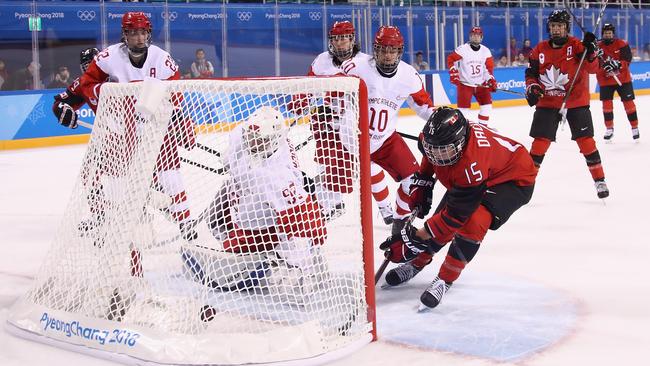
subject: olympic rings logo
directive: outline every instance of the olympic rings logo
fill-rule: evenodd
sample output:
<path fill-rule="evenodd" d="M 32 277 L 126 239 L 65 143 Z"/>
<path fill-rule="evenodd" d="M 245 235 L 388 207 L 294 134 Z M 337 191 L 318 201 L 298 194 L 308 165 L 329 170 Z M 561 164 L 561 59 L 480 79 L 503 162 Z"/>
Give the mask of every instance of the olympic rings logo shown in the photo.
<path fill-rule="evenodd" d="M 433 13 L 426 13 L 425 15 L 425 19 L 428 21 L 433 21 L 435 18 L 435 14 Z"/>
<path fill-rule="evenodd" d="M 237 12 L 237 18 L 241 21 L 250 21 L 252 17 L 252 13 L 250 12 Z"/>
<path fill-rule="evenodd" d="M 96 16 L 96 15 L 95 11 L 93 11 L 79 10 L 77 13 L 78 18 L 82 21 L 92 21 Z"/>
<path fill-rule="evenodd" d="M 322 15 L 320 11 L 316 11 L 318 12 L 309 12 L 309 18 L 314 21 L 317 21 L 321 19 Z"/>
<path fill-rule="evenodd" d="M 162 12 L 161 15 L 163 19 L 169 18 L 169 21 L 174 21 L 177 19 L 178 15 L 178 13 L 176 12 Z"/>

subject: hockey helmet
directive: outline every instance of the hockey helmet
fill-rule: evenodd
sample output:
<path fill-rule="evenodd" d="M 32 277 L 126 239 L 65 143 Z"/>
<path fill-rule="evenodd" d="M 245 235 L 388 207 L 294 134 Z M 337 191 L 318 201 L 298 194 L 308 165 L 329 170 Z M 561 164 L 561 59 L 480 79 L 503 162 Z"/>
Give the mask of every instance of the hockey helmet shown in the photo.
<path fill-rule="evenodd" d="M 353 24 L 348 21 L 342 21 L 338 22 L 335 22 L 328 33 L 328 52 L 334 57 L 341 61 L 347 60 L 353 56 L 355 43 L 355 30 Z M 338 48 L 335 42 L 342 39 L 348 39 L 350 44 L 343 48 Z"/>
<path fill-rule="evenodd" d="M 559 9 L 553 11 L 549 16 L 547 20 L 547 31 L 549 34 L 550 38 L 554 43 L 558 45 L 562 45 L 568 41 L 568 35 L 570 31 L 571 17 L 570 13 L 565 9 Z M 555 35 L 551 34 L 551 30 L 550 23 L 561 23 L 565 24 L 566 28 L 564 34 L 560 35 Z"/>
<path fill-rule="evenodd" d="M 80 63 L 81 73 L 85 73 L 90 64 L 94 58 L 99 52 L 98 48 L 92 47 L 91 48 L 87 48 L 81 51 L 80 56 Z"/>
<path fill-rule="evenodd" d="M 610 44 L 614 41 L 615 35 L 615 26 L 611 23 L 605 23 L 602 28 L 601 31 L 601 35 L 602 39 L 605 43 L 606 44 Z M 609 34 L 608 34 L 606 38 L 605 32 L 607 31 L 611 31 L 611 38 Z"/>
<path fill-rule="evenodd" d="M 466 144 L 467 136 L 469 132 L 469 123 L 463 115 L 458 109 L 447 107 L 440 107 L 434 111 L 425 124 L 423 131 L 422 147 L 428 159 L 433 165 L 440 166 L 454 165 L 462 156 L 463 150 Z"/>
<path fill-rule="evenodd" d="M 243 134 L 244 144 L 251 156 L 256 159 L 263 159 L 271 157 L 278 149 L 281 143 L 286 137 L 286 127 L 284 118 L 280 112 L 274 108 L 268 106 L 264 106 L 259 108 L 249 116 L 248 120 L 245 122 Z"/>
<path fill-rule="evenodd" d="M 374 37 L 373 50 L 377 69 L 384 74 L 392 76 L 396 71 L 402 56 L 404 48 L 404 39 L 398 28 L 394 26 L 381 26 Z"/>
<path fill-rule="evenodd" d="M 470 44 L 477 46 L 482 42 L 483 38 L 483 33 L 482 28 L 477 26 L 473 26 L 470 30 L 469 34 Z"/>
<path fill-rule="evenodd" d="M 144 12 L 126 12 L 122 18 L 122 25 L 123 41 L 129 50 L 130 54 L 135 55 L 140 55 L 144 53 L 150 45 L 152 29 L 151 22 Z M 144 29 L 147 35 L 144 45 L 140 44 L 130 45 L 129 43 L 128 36 L 135 33 L 136 31 Z"/>

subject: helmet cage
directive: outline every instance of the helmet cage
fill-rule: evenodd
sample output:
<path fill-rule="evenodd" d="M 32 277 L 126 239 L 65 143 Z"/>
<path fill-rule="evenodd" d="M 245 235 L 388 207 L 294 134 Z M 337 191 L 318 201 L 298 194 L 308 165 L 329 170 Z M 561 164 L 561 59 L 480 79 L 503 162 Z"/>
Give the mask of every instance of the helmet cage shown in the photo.
<path fill-rule="evenodd" d="M 352 57 L 354 51 L 354 47 L 356 39 L 354 34 L 330 34 L 328 37 L 328 52 L 334 57 L 342 61 L 346 60 Z M 349 48 L 341 50 L 336 47 L 335 46 L 333 41 L 342 39 L 346 39 L 346 38 L 350 40 Z"/>
<path fill-rule="evenodd" d="M 373 56 L 374 56 L 377 68 L 383 73 L 388 75 L 393 74 L 396 70 L 401 60 L 403 53 L 404 47 L 385 46 L 374 42 L 373 47 Z M 391 63 L 384 61 L 382 55 L 390 51 L 395 51 L 393 50 L 397 50 L 398 54 L 395 61 Z"/>
<path fill-rule="evenodd" d="M 283 118 L 280 112 L 271 107 L 262 107 L 252 114 L 248 121 L 244 124 L 243 137 L 244 146 L 253 160 L 261 160 L 269 158 L 279 149 L 281 141 L 286 138 L 286 131 Z"/>
<path fill-rule="evenodd" d="M 463 135 L 458 140 L 453 143 L 442 145 L 434 145 L 426 141 L 426 138 L 422 140 L 422 145 L 428 159 L 433 165 L 440 166 L 446 166 L 455 164 L 462 157 L 463 149 L 465 145 L 465 136 Z"/>

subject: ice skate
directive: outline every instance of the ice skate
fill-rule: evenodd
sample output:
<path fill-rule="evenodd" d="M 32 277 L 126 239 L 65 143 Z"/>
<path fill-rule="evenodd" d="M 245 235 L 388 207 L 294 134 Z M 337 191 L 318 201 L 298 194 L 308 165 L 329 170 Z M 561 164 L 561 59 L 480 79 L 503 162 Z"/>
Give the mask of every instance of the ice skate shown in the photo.
<path fill-rule="evenodd" d="M 397 286 L 407 282 L 417 275 L 422 269 L 416 267 L 410 263 L 405 263 L 391 270 L 386 274 L 385 279 L 386 283 L 382 285 L 382 289 L 385 289 Z"/>
<path fill-rule="evenodd" d="M 614 132 L 613 128 L 607 128 L 605 134 L 603 138 L 607 141 L 611 140 L 614 134 Z"/>
<path fill-rule="evenodd" d="M 419 305 L 418 312 L 422 312 L 431 309 L 435 308 L 441 302 L 442 298 L 452 285 L 451 283 L 447 283 L 438 277 L 436 277 L 429 286 L 423 293 L 420 298 L 421 305 Z"/>
<path fill-rule="evenodd" d="M 632 128 L 632 136 L 635 141 L 639 139 L 640 137 L 640 135 L 638 127 L 634 127 L 636 128 Z"/>
<path fill-rule="evenodd" d="M 597 192 L 598 198 L 603 199 L 608 197 L 609 195 L 609 190 L 604 179 L 602 180 L 595 181 L 595 185 Z"/>

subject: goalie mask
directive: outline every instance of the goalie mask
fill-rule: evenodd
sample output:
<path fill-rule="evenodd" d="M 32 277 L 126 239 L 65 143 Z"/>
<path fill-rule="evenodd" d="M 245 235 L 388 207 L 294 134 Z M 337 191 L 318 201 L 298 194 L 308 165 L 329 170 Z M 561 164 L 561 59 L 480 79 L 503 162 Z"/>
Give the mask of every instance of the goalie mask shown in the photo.
<path fill-rule="evenodd" d="M 147 50 L 150 45 L 152 29 L 151 23 L 148 17 L 142 12 L 126 12 L 122 18 L 122 29 L 123 43 L 127 46 L 130 55 L 137 57 L 142 56 Z"/>
<path fill-rule="evenodd" d="M 355 48 L 358 48 L 355 43 L 355 30 L 353 24 L 348 21 L 342 21 L 340 22 L 335 22 L 332 26 L 328 34 L 328 52 L 340 62 L 344 61 L 354 56 L 355 52 Z"/>
<path fill-rule="evenodd" d="M 81 51 L 80 56 L 80 66 L 82 74 L 85 73 L 90 64 L 94 58 L 99 52 L 98 48 L 93 47 L 92 48 L 88 48 Z"/>
<path fill-rule="evenodd" d="M 404 40 L 398 28 L 393 26 L 381 26 L 375 36 L 373 47 L 373 51 L 377 69 L 383 74 L 387 76 L 391 76 L 395 74 L 403 53 L 404 47 Z"/>
<path fill-rule="evenodd" d="M 469 132 L 469 124 L 461 112 L 457 109 L 446 107 L 440 107 L 430 116 L 423 129 L 423 135 L 422 146 L 428 159 L 433 165 L 442 166 L 452 165 L 460 160 L 467 140 L 467 136 Z"/>
<path fill-rule="evenodd" d="M 284 118 L 280 112 L 271 107 L 266 106 L 258 109 L 249 117 L 244 126 L 243 135 L 244 145 L 252 158 L 261 160 L 271 157 L 278 149 L 281 143 L 286 137 L 286 131 Z"/>

